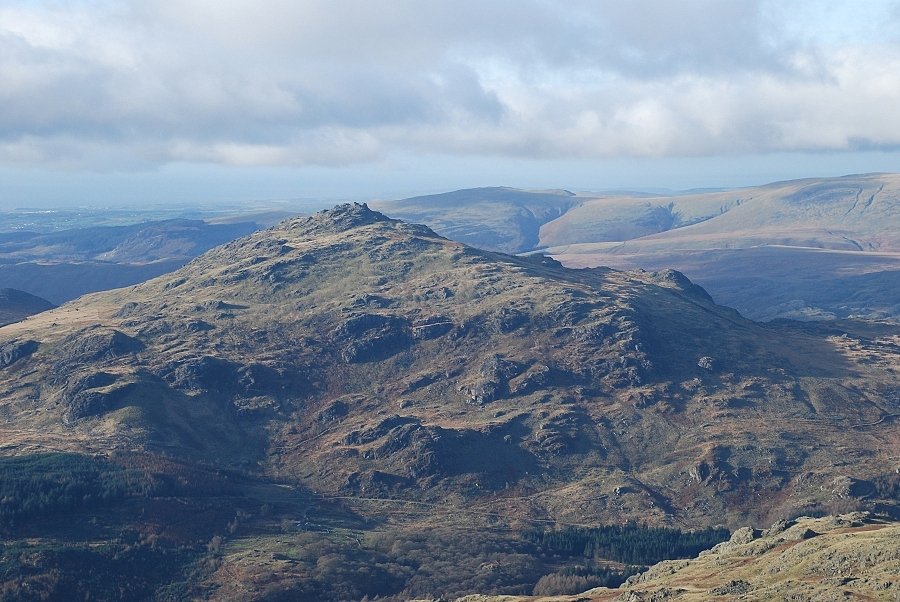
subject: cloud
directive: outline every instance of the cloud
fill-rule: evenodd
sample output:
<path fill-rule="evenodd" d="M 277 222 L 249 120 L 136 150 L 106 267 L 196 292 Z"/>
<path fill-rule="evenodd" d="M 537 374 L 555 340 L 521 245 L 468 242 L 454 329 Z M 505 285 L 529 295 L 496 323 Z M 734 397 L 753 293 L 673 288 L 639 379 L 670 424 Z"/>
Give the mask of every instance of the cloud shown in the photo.
<path fill-rule="evenodd" d="M 898 19 L 898 2 L 872 2 L 849 13 L 840 3 L 696 0 L 627 0 L 548 2 L 543 0 L 447 1 L 284 0 L 217 2 L 210 0 L 150 0 L 129 2 L 7 3 L 0 11 L 0 163 L 99 169 L 144 168 L 178 161 L 236 165 L 349 165 L 408 153 L 545 158 L 658 157 L 897 147 L 900 142 L 900 119 L 892 109 L 900 103 L 900 45 L 888 24 Z"/>

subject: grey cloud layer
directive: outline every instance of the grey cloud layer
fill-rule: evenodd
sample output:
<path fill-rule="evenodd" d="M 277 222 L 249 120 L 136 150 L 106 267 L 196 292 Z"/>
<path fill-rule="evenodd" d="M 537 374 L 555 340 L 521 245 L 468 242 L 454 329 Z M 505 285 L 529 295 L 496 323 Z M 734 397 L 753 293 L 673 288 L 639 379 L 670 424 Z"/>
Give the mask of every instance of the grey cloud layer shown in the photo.
<path fill-rule="evenodd" d="M 269 1 L 156 0 L 141 2 L 0 3 L 0 159 L 3 163 L 117 168 L 180 161 L 274 165 L 337 165 L 376 160 L 394 153 L 450 153 L 555 158 L 630 156 L 698 156 L 727 153 L 896 147 L 900 141 L 900 45 L 887 18 L 897 19 L 897 2 L 885 2 L 858 19 L 860 36 L 817 35 L 808 18 L 822 3 L 801 3 L 793 14 L 780 3 L 699 0 L 589 1 L 499 0 L 491 1 Z"/>

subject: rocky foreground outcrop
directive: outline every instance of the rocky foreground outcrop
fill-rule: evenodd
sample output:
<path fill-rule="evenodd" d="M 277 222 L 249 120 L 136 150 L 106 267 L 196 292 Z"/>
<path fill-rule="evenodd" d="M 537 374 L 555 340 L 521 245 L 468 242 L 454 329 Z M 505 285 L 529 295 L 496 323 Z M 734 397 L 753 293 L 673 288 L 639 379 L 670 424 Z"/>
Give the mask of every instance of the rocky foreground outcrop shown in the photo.
<path fill-rule="evenodd" d="M 882 520 L 862 511 L 849 514 L 819 518 L 804 517 L 789 521 L 780 521 L 768 529 L 762 531 L 747 527 L 736 530 L 730 540 L 702 553 L 696 559 L 664 561 L 632 577 L 619 589 L 598 588 L 577 595 L 544 597 L 475 595 L 459 598 L 456 602 L 644 602 L 720 600 L 762 601 L 777 600 L 808 601 L 845 600 L 900 600 L 900 523 Z"/>

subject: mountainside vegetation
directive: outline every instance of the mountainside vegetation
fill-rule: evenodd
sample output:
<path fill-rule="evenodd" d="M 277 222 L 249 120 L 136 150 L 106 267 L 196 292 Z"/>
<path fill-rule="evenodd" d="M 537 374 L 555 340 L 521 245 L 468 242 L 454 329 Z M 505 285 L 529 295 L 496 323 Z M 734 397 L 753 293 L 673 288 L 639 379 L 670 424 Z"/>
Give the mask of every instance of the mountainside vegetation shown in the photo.
<path fill-rule="evenodd" d="M 691 559 L 663 561 L 638 575 L 630 576 L 620 589 L 597 588 L 570 592 L 534 590 L 534 596 L 496 596 L 474 595 L 461 598 L 457 602 L 611 602 L 663 600 L 682 602 L 717 600 L 742 600 L 764 602 L 772 600 L 828 600 L 839 599 L 893 601 L 898 597 L 897 565 L 900 561 L 900 547 L 897 543 L 900 526 L 860 511 L 843 515 L 818 518 L 807 517 L 778 521 L 767 529 L 741 528 L 734 532 L 729 541 L 721 543 Z M 566 593 L 578 594 L 573 596 L 545 596 Z"/>
<path fill-rule="evenodd" d="M 57 596 L 90 592 L 98 580 L 127 581 L 132 597 L 178 598 L 352 600 L 378 596 L 395 600 L 481 593 L 526 594 L 587 584 L 612 584 L 663 557 L 689 555 L 743 524 L 861 509 L 897 516 L 896 465 L 900 339 L 895 331 L 876 324 L 825 327 L 792 323 L 757 324 L 713 302 L 707 293 L 678 272 L 622 272 L 604 268 L 572 270 L 545 256 L 520 257 L 472 248 L 354 204 L 279 224 L 208 251 L 178 270 L 135 286 L 86 296 L 0 329 L 0 453 L 8 494 L 2 591 Z M 28 480 L 29 467 L 40 467 L 45 477 Z"/>

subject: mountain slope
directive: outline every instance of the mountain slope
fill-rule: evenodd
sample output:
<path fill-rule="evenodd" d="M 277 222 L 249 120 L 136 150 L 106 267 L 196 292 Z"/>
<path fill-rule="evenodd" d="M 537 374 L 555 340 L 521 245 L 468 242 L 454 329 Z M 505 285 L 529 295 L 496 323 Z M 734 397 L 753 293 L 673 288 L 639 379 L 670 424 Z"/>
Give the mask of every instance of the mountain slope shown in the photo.
<path fill-rule="evenodd" d="M 767 521 L 800 509 L 822 511 L 849 504 L 897 512 L 893 481 L 899 408 L 897 332 L 827 331 L 755 324 L 712 302 L 707 294 L 677 272 L 625 273 L 606 269 L 570 270 L 544 257 L 517 257 L 477 250 L 442 238 L 429 229 L 389 219 L 360 205 L 346 205 L 306 218 L 298 218 L 211 250 L 177 271 L 133 287 L 93 294 L 0 330 L 5 360 L 0 372 L 0 431 L 6 453 L 61 452 L 118 455 L 138 453 L 230 477 L 262 511 L 237 502 L 233 530 L 219 530 L 220 565 L 206 583 L 231 598 L 251 589 L 262 599 L 276 590 L 314 592 L 333 575 L 306 562 L 325 536 L 339 566 L 354 566 L 360 557 L 383 573 L 365 589 L 348 589 L 344 597 L 478 591 L 530 591 L 545 562 L 515 535 L 536 526 L 634 521 L 683 527 Z M 446 562 L 463 573 L 436 571 L 417 581 L 424 568 L 406 552 L 424 532 L 446 539 Z M 480 572 L 479 566 L 505 547 L 510 571 Z M 464 551 L 473 528 L 483 535 L 483 551 Z"/>
<path fill-rule="evenodd" d="M 773 244 L 841 250 L 871 251 L 900 250 L 900 234 L 895 226 L 900 215 L 900 174 L 870 174 L 864 175 L 780 182 L 763 186 L 699 194 L 692 194 L 646 199 L 624 197 L 617 199 L 589 199 L 541 229 L 541 246 L 548 246 L 590 242 L 627 241 L 620 252 L 638 249 L 646 252 L 655 248 L 678 249 L 740 248 Z M 631 207 L 632 219 L 637 223 L 638 207 L 652 207 L 660 216 L 656 232 L 615 233 L 603 227 L 602 215 L 612 207 Z"/>
<path fill-rule="evenodd" d="M 817 499 L 815 482 L 834 478 L 826 441 L 846 449 L 844 458 L 855 457 L 852 478 L 871 478 L 884 469 L 879 438 L 894 433 L 889 415 L 896 410 L 895 353 L 889 338 L 865 341 L 766 329 L 713 304 L 704 292 L 676 273 L 632 274 L 604 270 L 571 271 L 543 258 L 518 258 L 479 251 L 440 238 L 426 228 L 393 221 L 362 206 L 347 206 L 307 219 L 294 220 L 208 252 L 181 270 L 135 287 L 94 295 L 0 331 L 4 338 L 39 342 L 38 352 L 9 373 L 18 388 L 49 371 L 64 375 L 41 382 L 38 400 L 13 395 L 5 401 L 8 415 L 19 413 L 49 430 L 126 432 L 148 443 L 183 444 L 170 422 L 155 423 L 137 400 L 150 395 L 175 412 L 187 394 L 196 408 L 226 410 L 218 427 L 240 431 L 242 416 L 293 426 L 267 432 L 274 444 L 292 451 L 268 458 L 270 470 L 297 478 L 314 468 L 316 487 L 334 491 L 365 491 L 374 472 L 393 475 L 400 489 L 427 496 L 445 488 L 505 488 L 570 483 L 575 466 L 595 466 L 597 473 L 583 482 L 585 494 L 603 480 L 602 491 L 628 484 L 628 513 L 694 522 L 728 521 L 732 511 L 746 512 L 746 491 L 780 491 L 791 483 L 790 504 Z M 619 499 L 579 509 L 579 518 L 620 515 Z M 559 474 L 553 479 L 531 476 L 537 468 L 552 466 Z M 72 385 L 102 372 L 103 386 Z M 479 454 L 468 459 L 466 448 L 492 452 L 492 464 Z M 862 369 L 855 356 L 871 353 L 871 365 Z M 824 446 L 813 453 L 798 441 Z M 803 472 L 803 487 L 792 479 Z M 577 489 L 560 498 L 570 502 Z M 753 432 L 734 429 L 748 423 Z"/>

